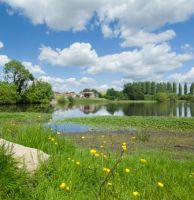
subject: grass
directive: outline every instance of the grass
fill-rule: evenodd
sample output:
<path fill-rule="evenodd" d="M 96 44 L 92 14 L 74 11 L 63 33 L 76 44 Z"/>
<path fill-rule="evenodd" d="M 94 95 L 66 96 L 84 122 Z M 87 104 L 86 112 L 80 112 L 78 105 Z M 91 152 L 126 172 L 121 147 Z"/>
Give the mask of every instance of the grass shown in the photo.
<path fill-rule="evenodd" d="M 4 138 L 11 141 L 31 147 L 38 148 L 51 155 L 50 160 L 41 166 L 36 173 L 29 175 L 25 171 L 18 169 L 16 161 L 12 159 L 11 154 L 3 148 L 0 149 L 0 199 L 11 200 L 29 199 L 34 200 L 70 200 L 102 200 L 106 199 L 113 200 L 129 200 L 133 199 L 150 200 L 159 200 L 163 199 L 172 200 L 188 200 L 193 198 L 194 187 L 194 160 L 191 153 L 190 159 L 176 159 L 170 154 L 161 150 L 136 150 L 134 153 L 130 152 L 128 147 L 134 143 L 129 138 L 121 142 L 127 142 L 127 152 L 122 151 L 121 143 L 117 152 L 113 152 L 108 148 L 100 148 L 100 144 L 108 146 L 110 141 L 108 139 L 106 144 L 103 143 L 106 137 L 100 134 L 96 136 L 98 138 L 99 144 L 93 144 L 87 147 L 81 147 L 81 145 L 77 145 L 69 138 L 45 128 L 41 125 L 42 119 L 37 118 L 32 114 L 19 114 L 14 116 L 6 114 L 3 120 L 3 114 L 0 115 L 4 122 L 0 127 L 0 138 Z M 87 136 L 80 137 L 80 143 L 84 143 L 88 140 Z M 139 197 L 132 196 L 135 191 L 139 192 Z M 110 173 L 103 171 L 103 168 L 111 169 Z M 96 149 L 96 153 L 92 155 L 90 149 Z M 164 184 L 163 188 L 158 186 L 158 181 Z M 67 187 L 60 188 L 61 183 L 65 183 Z M 16 117 L 15 121 L 23 123 L 10 123 L 10 118 L 13 122 Z M 48 120 L 49 116 L 45 116 L 44 120 Z M 140 159 L 145 159 L 144 163 L 140 162 Z M 131 171 L 129 173 L 125 172 L 127 168 Z M 34 117 L 30 124 L 29 122 L 32 116 Z"/>
<path fill-rule="evenodd" d="M 185 118 L 165 117 L 149 117 L 129 116 L 131 117 L 125 116 L 121 116 L 123 117 L 117 116 L 99 116 L 95 117 L 89 117 L 71 118 L 67 118 L 61 121 L 64 122 L 72 122 L 96 127 L 112 129 L 113 130 L 124 130 L 132 128 L 138 128 L 146 130 L 151 130 L 170 131 L 180 131 L 178 132 L 193 131 L 194 129 L 194 118 Z"/>

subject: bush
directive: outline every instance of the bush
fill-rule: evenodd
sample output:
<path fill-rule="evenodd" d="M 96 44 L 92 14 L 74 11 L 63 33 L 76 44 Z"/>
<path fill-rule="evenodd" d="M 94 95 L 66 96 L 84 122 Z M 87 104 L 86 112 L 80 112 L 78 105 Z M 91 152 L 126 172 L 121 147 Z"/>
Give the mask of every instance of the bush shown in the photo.
<path fill-rule="evenodd" d="M 28 103 L 46 103 L 50 102 L 53 98 L 54 96 L 51 85 L 48 83 L 40 81 L 36 81 L 38 82 L 35 82 L 29 87 L 24 95 L 25 102 Z"/>
<path fill-rule="evenodd" d="M 159 102 L 164 102 L 168 100 L 169 100 L 168 94 L 166 93 L 157 93 L 155 96 L 155 100 L 157 100 Z"/>
<path fill-rule="evenodd" d="M 68 99 L 69 103 L 72 104 L 73 104 L 75 100 L 74 99 L 73 97 L 69 96 Z"/>
<path fill-rule="evenodd" d="M 65 104 L 67 102 L 67 98 L 63 95 L 62 96 L 58 96 L 57 98 L 57 102 L 60 104 Z"/>
<path fill-rule="evenodd" d="M 178 100 L 177 94 L 173 93 L 171 93 L 167 96 L 169 96 L 169 100 L 171 101 L 175 101 L 174 102 Z"/>
<path fill-rule="evenodd" d="M 17 91 L 17 89 L 15 85 L 4 82 L 0 82 L 0 104 L 15 104 L 19 101 L 20 97 Z"/>

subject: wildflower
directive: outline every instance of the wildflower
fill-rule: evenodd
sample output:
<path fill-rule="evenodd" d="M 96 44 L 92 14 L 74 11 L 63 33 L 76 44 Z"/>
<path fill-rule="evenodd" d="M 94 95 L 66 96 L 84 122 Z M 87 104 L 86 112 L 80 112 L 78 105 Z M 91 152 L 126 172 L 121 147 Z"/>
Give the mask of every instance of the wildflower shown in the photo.
<path fill-rule="evenodd" d="M 66 185 L 63 181 L 60 186 L 60 189 L 65 189 Z"/>
<path fill-rule="evenodd" d="M 107 159 L 107 155 L 103 155 L 104 158 Z"/>
<path fill-rule="evenodd" d="M 104 166 L 103 170 L 104 172 L 109 173 L 111 170 L 109 168 L 105 168 Z"/>
<path fill-rule="evenodd" d="M 136 191 L 135 191 L 132 193 L 134 197 L 139 197 L 140 195 L 140 193 Z"/>
<path fill-rule="evenodd" d="M 127 145 L 126 147 L 127 144 L 126 143 L 122 143 L 122 147 L 123 151 L 126 151 L 127 149 Z"/>
<path fill-rule="evenodd" d="M 91 149 L 90 152 L 93 156 L 94 155 L 97 153 L 96 149 Z"/>
<path fill-rule="evenodd" d="M 58 135 L 62 133 L 58 132 L 57 132 Z"/>
<path fill-rule="evenodd" d="M 82 140 L 85 139 L 85 136 L 82 136 L 81 138 Z"/>
<path fill-rule="evenodd" d="M 71 160 L 70 156 L 68 159 L 69 160 Z"/>
<path fill-rule="evenodd" d="M 51 138 L 51 141 L 54 142 L 56 140 L 53 138 Z"/>
<path fill-rule="evenodd" d="M 75 160 L 72 160 L 72 162 L 75 162 Z"/>
<path fill-rule="evenodd" d="M 126 168 L 125 171 L 127 173 L 131 172 L 130 171 L 130 169 Z"/>
<path fill-rule="evenodd" d="M 69 186 L 66 186 L 65 190 L 66 188 L 66 191 L 69 191 L 70 190 Z"/>
<path fill-rule="evenodd" d="M 144 159 L 140 159 L 140 163 L 145 164 L 148 162 Z"/>
<path fill-rule="evenodd" d="M 164 186 L 165 185 L 161 182 L 156 183 L 158 184 L 158 187 L 163 188 Z"/>
<path fill-rule="evenodd" d="M 104 138 L 104 135 L 100 136 L 103 138 Z"/>
<path fill-rule="evenodd" d="M 134 136 L 133 135 L 132 140 L 135 140 L 137 138 Z"/>
<path fill-rule="evenodd" d="M 51 140 L 53 138 L 50 136 L 48 136 L 48 139 Z"/>
<path fill-rule="evenodd" d="M 104 146 L 102 145 L 100 145 L 100 148 L 104 148 Z"/>
<path fill-rule="evenodd" d="M 112 183 L 110 182 L 107 183 L 108 186 L 112 186 Z"/>
<path fill-rule="evenodd" d="M 80 162 L 78 161 L 77 160 L 76 165 L 80 165 Z"/>
<path fill-rule="evenodd" d="M 56 145 L 59 143 L 55 142 L 55 146 Z"/>
<path fill-rule="evenodd" d="M 97 157 L 101 156 L 97 153 L 93 155 L 96 157 Z"/>
<path fill-rule="evenodd" d="M 106 142 L 108 141 L 103 141 L 104 144 L 108 143 Z"/>

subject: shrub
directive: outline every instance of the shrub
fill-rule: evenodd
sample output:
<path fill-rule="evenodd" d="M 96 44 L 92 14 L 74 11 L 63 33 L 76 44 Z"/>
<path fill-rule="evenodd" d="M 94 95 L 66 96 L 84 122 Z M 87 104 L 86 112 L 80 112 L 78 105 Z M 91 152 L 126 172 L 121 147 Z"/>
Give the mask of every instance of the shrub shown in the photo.
<path fill-rule="evenodd" d="M 157 93 L 155 96 L 155 100 L 157 100 L 159 102 L 164 102 L 168 100 L 169 98 L 168 99 L 168 94 L 164 93 Z"/>

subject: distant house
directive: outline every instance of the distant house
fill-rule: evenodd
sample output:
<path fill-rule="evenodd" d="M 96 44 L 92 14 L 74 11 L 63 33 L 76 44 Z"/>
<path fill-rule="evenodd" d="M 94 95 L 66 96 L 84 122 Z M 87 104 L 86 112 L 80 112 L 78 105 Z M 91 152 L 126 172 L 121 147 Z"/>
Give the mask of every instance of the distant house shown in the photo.
<path fill-rule="evenodd" d="M 85 92 L 81 92 L 80 94 L 80 98 L 97 98 L 98 96 L 96 93 L 89 91 Z"/>
<path fill-rule="evenodd" d="M 68 92 L 64 94 L 68 97 L 73 97 L 74 98 L 78 95 L 74 92 Z"/>

